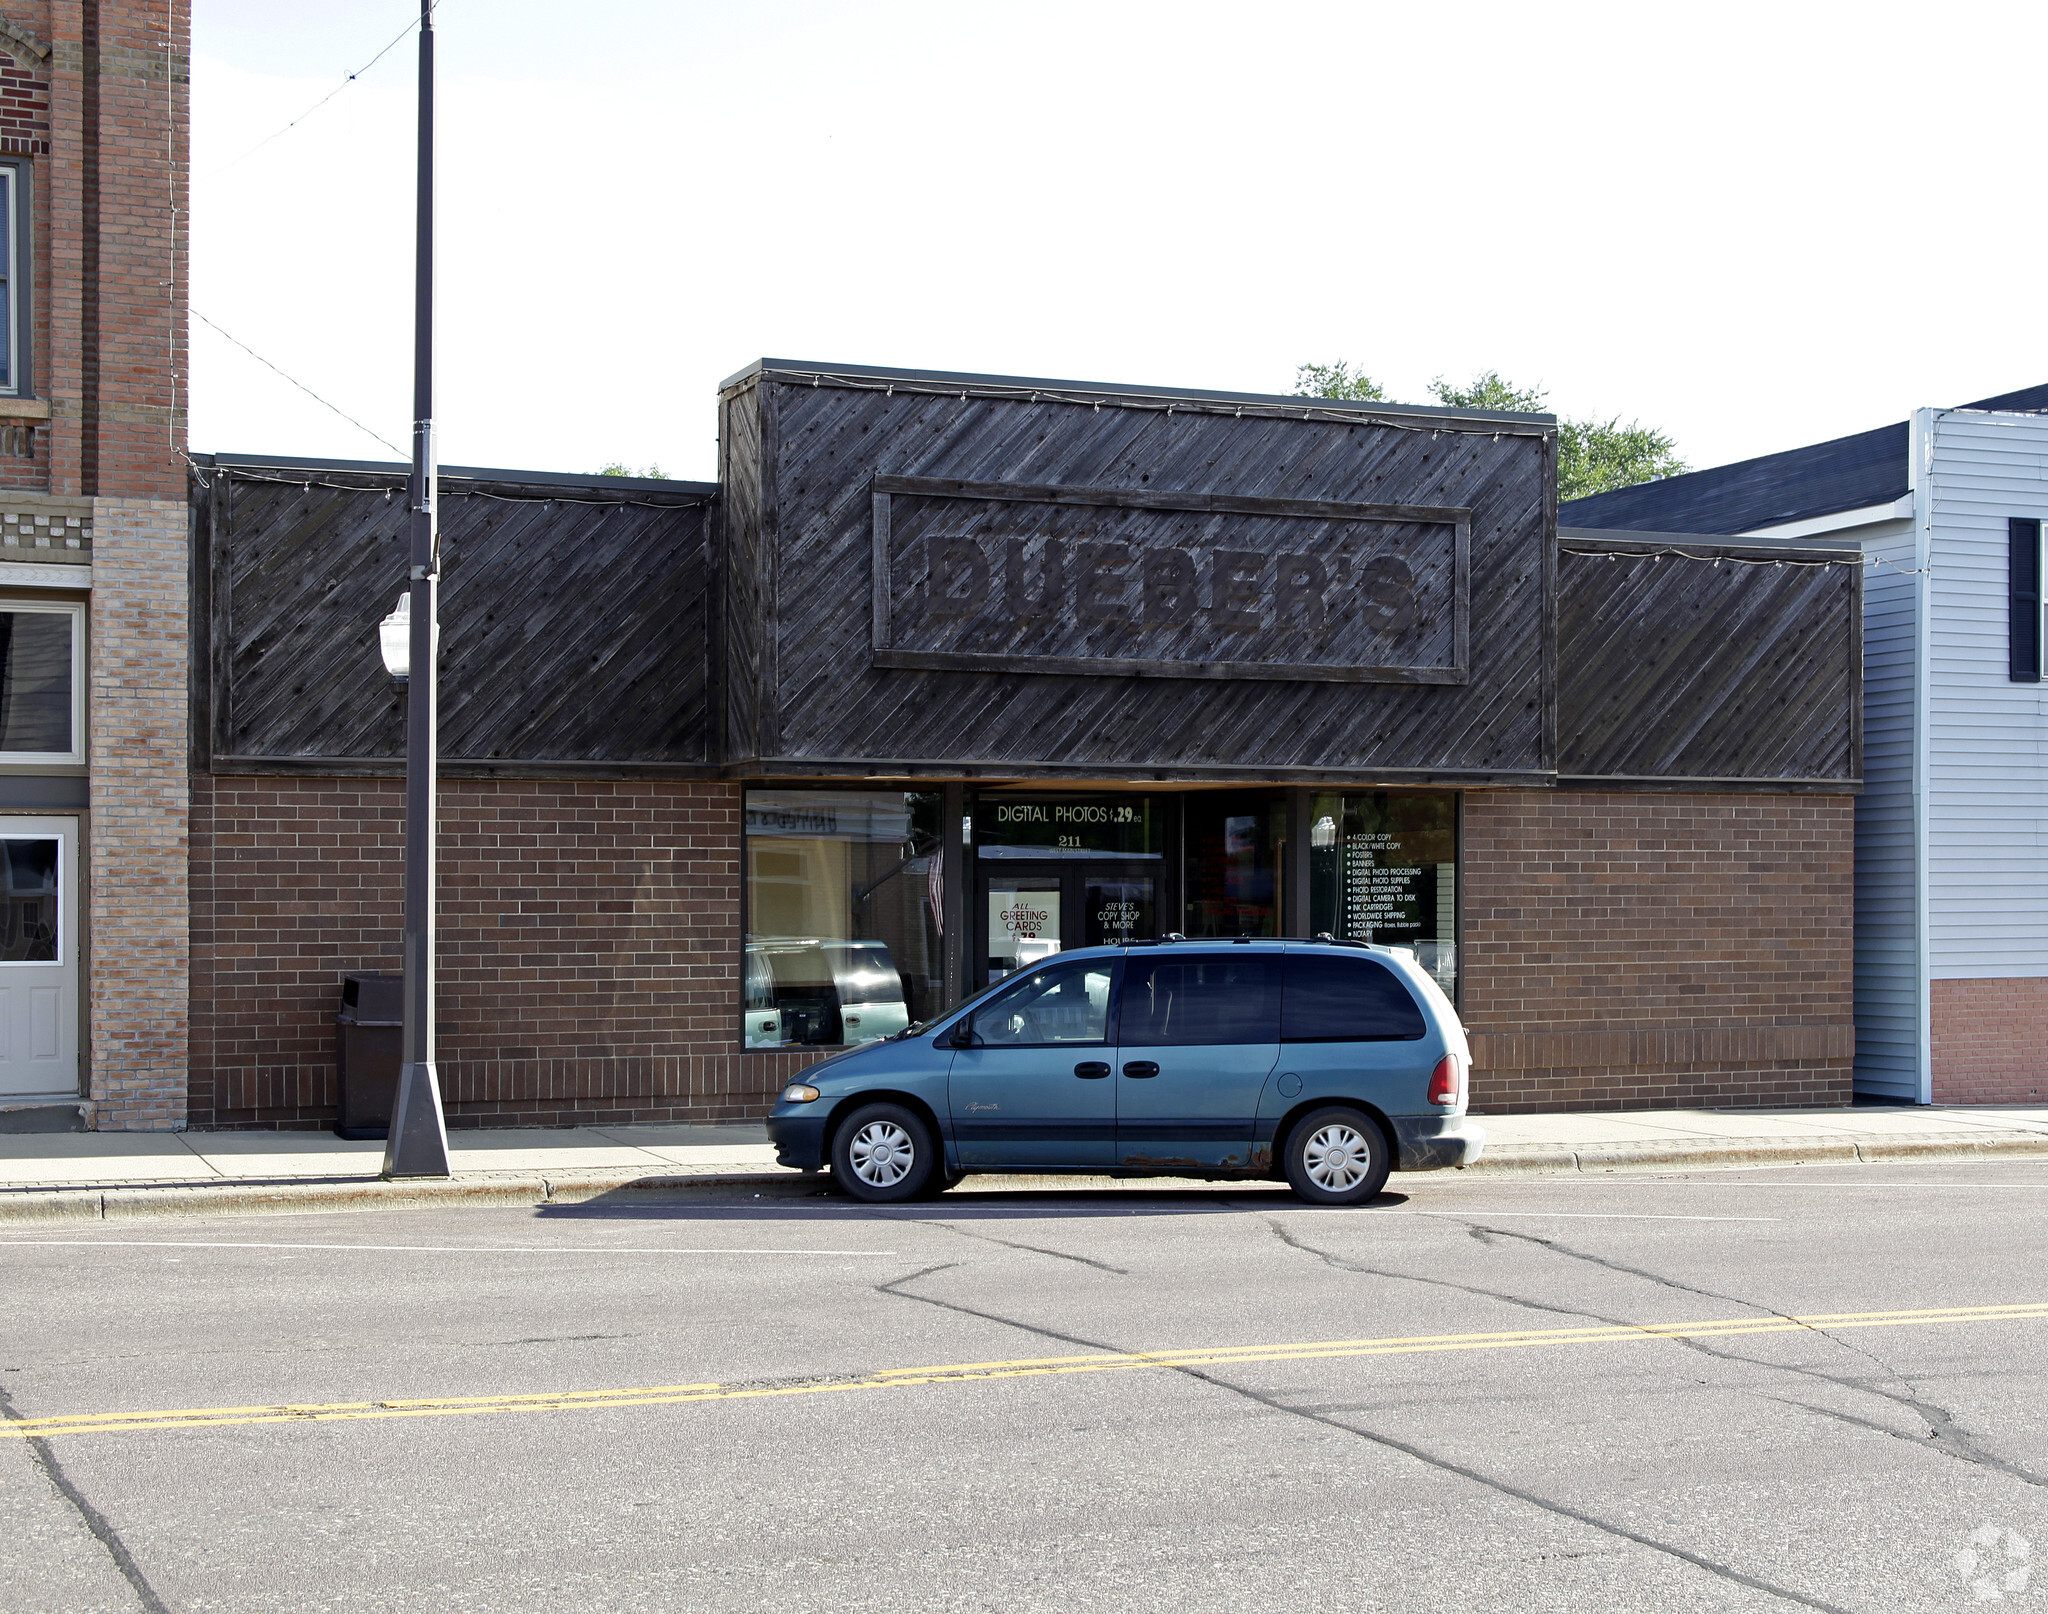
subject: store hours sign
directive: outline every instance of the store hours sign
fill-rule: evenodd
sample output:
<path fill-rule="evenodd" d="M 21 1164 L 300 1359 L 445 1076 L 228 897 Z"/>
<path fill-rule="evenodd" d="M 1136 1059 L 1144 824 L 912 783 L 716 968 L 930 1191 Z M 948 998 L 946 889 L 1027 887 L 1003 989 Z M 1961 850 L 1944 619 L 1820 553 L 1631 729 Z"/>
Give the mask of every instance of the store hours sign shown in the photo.
<path fill-rule="evenodd" d="M 876 476 L 873 486 L 874 663 L 881 667 L 1203 678 L 1456 684 L 1467 681 L 1470 512 L 1462 508 L 1363 504 Z"/>

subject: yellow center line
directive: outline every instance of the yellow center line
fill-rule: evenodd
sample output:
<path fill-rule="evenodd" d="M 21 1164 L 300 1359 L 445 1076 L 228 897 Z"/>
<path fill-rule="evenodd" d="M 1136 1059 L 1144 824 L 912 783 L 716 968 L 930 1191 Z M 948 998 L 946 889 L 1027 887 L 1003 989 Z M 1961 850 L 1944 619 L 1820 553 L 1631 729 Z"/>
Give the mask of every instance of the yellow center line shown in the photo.
<path fill-rule="evenodd" d="M 0 1436 L 23 1438 L 268 1423 L 352 1421 L 640 1406 L 803 1396 L 1033 1377 L 1250 1363 L 1632 1342 L 1871 1327 L 2048 1320 L 2048 1301 L 1899 1311 L 1755 1317 L 1672 1323 L 1597 1325 L 1559 1329 L 1202 1347 L 1158 1351 L 1033 1358 L 887 1370 L 852 1379 L 807 1384 L 731 1387 L 718 1383 L 496 1395 L 72 1414 L 0 1423 Z"/>

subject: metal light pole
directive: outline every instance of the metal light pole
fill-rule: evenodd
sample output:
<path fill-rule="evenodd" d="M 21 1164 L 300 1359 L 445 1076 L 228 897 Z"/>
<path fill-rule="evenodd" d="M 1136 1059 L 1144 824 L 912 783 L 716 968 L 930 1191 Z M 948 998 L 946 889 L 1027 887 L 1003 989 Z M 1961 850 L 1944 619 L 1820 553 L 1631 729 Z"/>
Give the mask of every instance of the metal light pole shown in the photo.
<path fill-rule="evenodd" d="M 410 660 L 408 681 L 404 901 L 404 1058 L 382 1166 L 384 1177 L 449 1176 L 447 1137 L 435 1063 L 435 952 L 438 588 L 437 473 L 433 435 L 433 51 L 432 0 L 421 0 L 419 40 L 414 416 L 408 508 L 410 559 Z"/>

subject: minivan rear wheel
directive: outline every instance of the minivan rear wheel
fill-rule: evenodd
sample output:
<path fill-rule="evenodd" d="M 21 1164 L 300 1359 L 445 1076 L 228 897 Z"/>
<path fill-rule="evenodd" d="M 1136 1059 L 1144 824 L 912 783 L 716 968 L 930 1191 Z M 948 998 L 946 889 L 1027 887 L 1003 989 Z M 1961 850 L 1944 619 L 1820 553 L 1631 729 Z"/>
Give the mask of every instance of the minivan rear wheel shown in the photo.
<path fill-rule="evenodd" d="M 873 1103 L 857 1109 L 836 1131 L 831 1149 L 833 1176 L 852 1198 L 873 1203 L 892 1203 L 915 1199 L 930 1187 L 938 1164 L 934 1140 L 927 1125 L 914 1111 L 893 1103 Z"/>
<path fill-rule="evenodd" d="M 1371 1118 L 1351 1107 L 1333 1106 L 1311 1112 L 1292 1128 L 1282 1160 L 1286 1177 L 1297 1196 L 1310 1204 L 1336 1206 L 1355 1205 L 1370 1200 L 1383 1189 L 1392 1164 L 1385 1136 Z"/>

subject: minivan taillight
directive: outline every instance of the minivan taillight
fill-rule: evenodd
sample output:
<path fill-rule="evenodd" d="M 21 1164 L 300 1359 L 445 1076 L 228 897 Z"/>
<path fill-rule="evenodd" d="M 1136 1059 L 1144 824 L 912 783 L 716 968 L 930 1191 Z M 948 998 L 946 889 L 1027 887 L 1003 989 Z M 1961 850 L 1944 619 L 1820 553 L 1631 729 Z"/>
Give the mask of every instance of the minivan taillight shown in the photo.
<path fill-rule="evenodd" d="M 1453 1055 L 1446 1054 L 1435 1067 L 1430 1080 L 1427 1097 L 1430 1103 L 1442 1105 L 1454 1105 L 1460 1097 L 1460 1079 L 1458 1063 Z"/>

